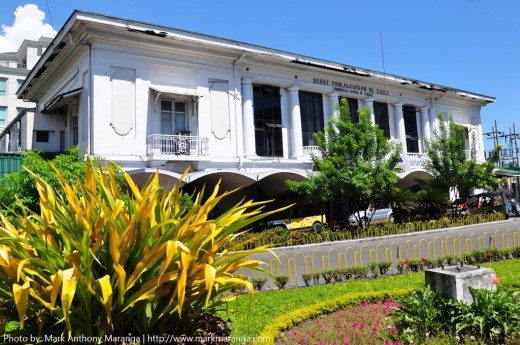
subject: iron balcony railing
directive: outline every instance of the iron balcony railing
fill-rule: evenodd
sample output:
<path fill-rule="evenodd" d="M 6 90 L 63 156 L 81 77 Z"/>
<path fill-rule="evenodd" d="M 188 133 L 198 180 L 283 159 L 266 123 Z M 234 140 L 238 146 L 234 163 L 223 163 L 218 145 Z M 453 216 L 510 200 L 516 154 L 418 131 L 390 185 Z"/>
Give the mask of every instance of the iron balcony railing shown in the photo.
<path fill-rule="evenodd" d="M 149 136 L 147 141 L 148 151 L 148 155 L 177 155 L 200 156 L 207 156 L 209 151 L 208 148 L 208 138 L 195 136 L 178 134 L 179 135 L 172 135 L 154 134 Z"/>
<path fill-rule="evenodd" d="M 404 164 L 410 167 L 424 167 L 429 156 L 425 153 L 405 153 L 403 154 L 404 158 Z"/>
<path fill-rule="evenodd" d="M 318 158 L 322 157 L 321 156 L 321 151 L 320 151 L 318 146 L 304 146 L 303 148 L 303 152 L 304 156 L 310 156 L 308 157 L 314 156 Z"/>

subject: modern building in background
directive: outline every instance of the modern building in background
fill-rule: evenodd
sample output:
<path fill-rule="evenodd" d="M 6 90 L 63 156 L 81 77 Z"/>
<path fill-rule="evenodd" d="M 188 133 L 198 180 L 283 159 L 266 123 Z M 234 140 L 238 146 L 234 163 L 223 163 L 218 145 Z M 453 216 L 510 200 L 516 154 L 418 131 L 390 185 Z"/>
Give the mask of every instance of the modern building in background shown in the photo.
<path fill-rule="evenodd" d="M 417 178 L 429 177 L 424 169 L 425 155 L 424 140 L 430 138 L 437 123 L 437 114 L 441 112 L 446 120 L 451 114 L 455 122 L 466 127 L 467 151 L 475 148 L 479 162 L 485 160 L 480 109 L 495 98 L 449 87 L 203 34 L 75 10 L 18 90 L 18 98 L 35 103 L 34 112 L 26 112 L 20 122 L 20 135 L 33 140 L 18 141 L 21 150 L 35 148 L 50 152 L 61 152 L 71 145 L 79 145 L 81 151 L 119 163 L 141 184 L 150 174 L 159 171 L 164 185 L 178 183 L 184 170 L 191 168 L 182 185 L 199 189 L 205 183 L 208 188 L 221 179 L 224 191 L 242 186 L 242 195 L 270 198 L 281 195 L 278 200 L 284 203 L 285 180 L 301 180 L 313 169 L 311 154 L 317 150 L 312 134 L 324 128 L 343 97 L 347 99 L 353 112 L 367 105 L 371 110 L 372 121 L 383 129 L 388 138 L 403 143 L 401 186 L 412 186 Z M 13 127 L 1 134 L 14 147 Z"/>
<path fill-rule="evenodd" d="M 38 61 L 41 56 L 51 42 L 52 38 L 41 37 L 38 41 L 28 40 L 24 40 L 19 48 L 17 52 L 12 52 L 0 53 L 0 132 L 4 131 L 7 125 L 15 122 L 16 117 L 25 110 L 33 108 L 36 104 L 33 102 L 27 102 L 23 99 L 18 99 L 16 92 L 23 83 L 28 74 Z M 18 151 L 20 146 L 18 142 L 20 138 L 13 138 L 13 147 L 7 147 L 10 140 L 8 136 L 4 136 L 0 141 L 0 152 L 14 151 Z"/>

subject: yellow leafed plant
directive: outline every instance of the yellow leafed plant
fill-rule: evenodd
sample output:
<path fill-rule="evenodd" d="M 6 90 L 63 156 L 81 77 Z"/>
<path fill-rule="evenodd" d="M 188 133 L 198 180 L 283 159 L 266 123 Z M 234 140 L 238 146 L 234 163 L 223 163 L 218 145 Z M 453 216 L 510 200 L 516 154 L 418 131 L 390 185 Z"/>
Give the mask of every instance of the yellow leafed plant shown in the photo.
<path fill-rule="evenodd" d="M 154 175 L 143 188 L 139 189 L 125 172 L 113 164 L 103 171 L 88 159 L 85 180 L 69 185 L 59 173 L 62 190 L 56 191 L 35 174 L 40 198 L 40 215 L 26 210 L 26 214 L 18 216 L 20 226 L 12 224 L 1 213 L 0 242 L 0 298 L 14 301 L 21 326 L 32 328 L 42 334 L 85 336 L 157 334 L 188 332 L 201 316 L 223 307 L 233 296 L 225 293 L 237 287 L 248 287 L 252 294 L 253 287 L 246 277 L 238 275 L 237 271 L 243 268 L 260 269 L 261 262 L 247 258 L 250 254 L 267 250 L 263 247 L 248 251 L 234 252 L 224 249 L 231 239 L 236 243 L 245 227 L 273 212 L 261 213 L 262 203 L 240 202 L 215 220 L 208 219 L 208 214 L 228 193 L 219 194 L 218 185 L 208 198 L 202 202 L 202 192 L 195 196 L 191 208 L 183 207 L 181 189 L 165 191 L 160 186 L 158 174 Z M 126 181 L 128 192 L 121 192 L 116 180 L 122 176 Z"/>

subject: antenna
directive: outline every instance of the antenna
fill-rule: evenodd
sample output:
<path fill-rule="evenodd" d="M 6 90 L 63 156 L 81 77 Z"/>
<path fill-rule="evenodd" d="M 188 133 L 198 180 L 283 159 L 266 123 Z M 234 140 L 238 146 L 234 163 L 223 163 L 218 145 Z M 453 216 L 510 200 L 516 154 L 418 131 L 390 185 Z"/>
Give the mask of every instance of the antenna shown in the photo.
<path fill-rule="evenodd" d="M 52 27 L 54 28 L 54 27 L 51 14 L 49 5 L 48 0 L 46 0 L 47 10 L 49 15 L 49 19 Z"/>

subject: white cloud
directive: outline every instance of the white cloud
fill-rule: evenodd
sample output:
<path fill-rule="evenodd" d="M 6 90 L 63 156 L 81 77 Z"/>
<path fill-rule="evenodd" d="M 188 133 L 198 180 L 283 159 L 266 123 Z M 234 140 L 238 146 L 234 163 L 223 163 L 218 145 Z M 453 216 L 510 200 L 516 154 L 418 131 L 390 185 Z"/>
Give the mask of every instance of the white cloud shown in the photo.
<path fill-rule="evenodd" d="M 24 39 L 37 40 L 42 36 L 49 37 L 54 37 L 57 33 L 52 26 L 43 22 L 45 18 L 45 13 L 39 9 L 37 5 L 33 4 L 29 4 L 22 6 L 18 6 L 14 13 L 15 19 L 12 26 L 5 25 L 1 25 L 2 33 L 0 36 L 0 52 L 16 52 Z"/>

